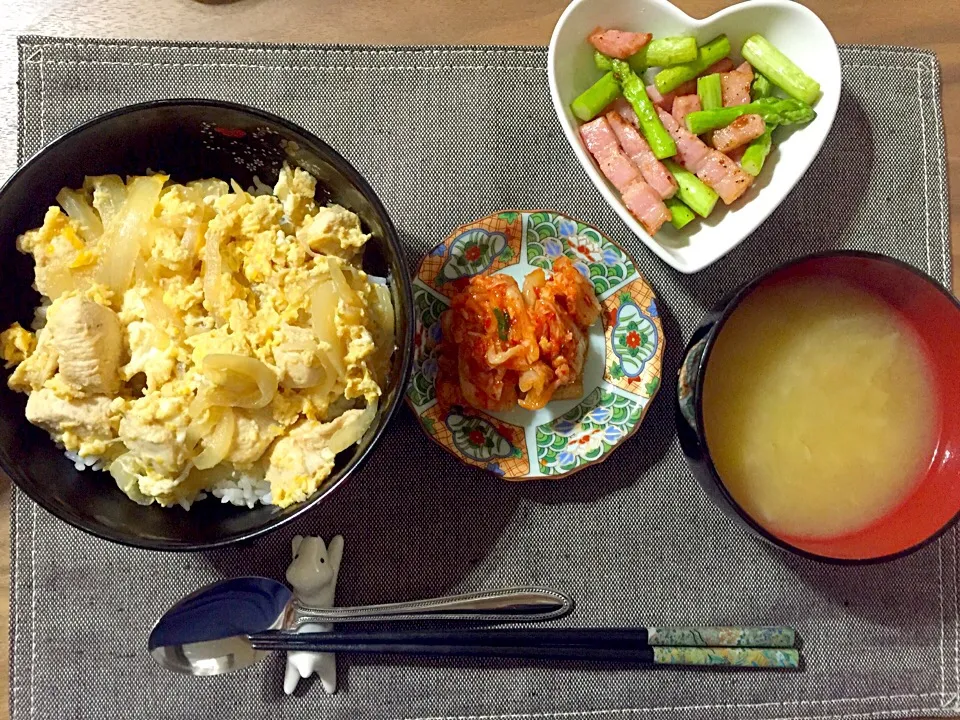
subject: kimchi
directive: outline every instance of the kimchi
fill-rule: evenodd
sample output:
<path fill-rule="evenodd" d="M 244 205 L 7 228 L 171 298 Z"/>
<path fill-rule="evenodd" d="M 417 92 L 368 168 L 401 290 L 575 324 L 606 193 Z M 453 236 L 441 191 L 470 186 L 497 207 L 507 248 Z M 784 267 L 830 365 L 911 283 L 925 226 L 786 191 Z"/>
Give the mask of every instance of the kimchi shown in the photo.
<path fill-rule="evenodd" d="M 442 341 L 439 350 L 439 370 L 436 383 L 437 399 L 443 407 L 463 402 L 478 409 L 504 411 L 517 405 L 532 410 L 543 408 L 552 398 L 570 398 L 582 395 L 582 377 L 588 342 L 587 333 L 600 314 L 600 307 L 591 283 L 581 275 L 568 258 L 561 256 L 554 263 L 550 278 L 539 268 L 528 275 L 522 290 L 511 276 L 501 275 L 475 275 L 452 299 L 450 307 L 441 316 Z"/>

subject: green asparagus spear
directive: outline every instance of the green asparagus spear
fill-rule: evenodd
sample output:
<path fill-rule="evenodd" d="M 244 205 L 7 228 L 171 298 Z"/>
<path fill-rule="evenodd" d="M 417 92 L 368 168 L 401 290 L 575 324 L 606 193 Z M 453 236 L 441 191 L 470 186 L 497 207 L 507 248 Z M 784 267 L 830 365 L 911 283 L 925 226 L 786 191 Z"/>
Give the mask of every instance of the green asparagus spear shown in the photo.
<path fill-rule="evenodd" d="M 759 72 L 766 76 L 773 84 L 785 91 L 788 95 L 811 105 L 816 102 L 820 94 L 820 84 L 805 73 L 779 50 L 762 36 L 758 34 L 750 36 L 744 43 L 740 54 Z"/>
<path fill-rule="evenodd" d="M 697 78 L 697 93 L 700 99 L 701 107 L 704 110 L 712 110 L 723 106 L 722 95 L 722 85 L 719 72 Z"/>
<path fill-rule="evenodd" d="M 682 202 L 676 198 L 670 198 L 664 201 L 671 212 L 671 222 L 677 229 L 681 229 L 691 222 L 695 217 L 694 212 Z"/>
<path fill-rule="evenodd" d="M 773 126 L 768 125 L 760 136 L 749 143 L 741 159 L 741 168 L 749 174 L 755 177 L 761 172 L 764 162 L 771 149 L 772 143 L 772 136 Z"/>
<path fill-rule="evenodd" d="M 765 76 L 755 71 L 754 80 L 751 86 L 751 95 L 753 100 L 761 98 L 773 96 L 773 85 Z"/>
<path fill-rule="evenodd" d="M 612 72 L 608 72 L 589 88 L 576 98 L 571 104 L 571 108 L 575 116 L 582 121 L 589 121 L 598 115 L 614 100 L 621 94 L 620 85 Z"/>
<path fill-rule="evenodd" d="M 594 51 L 594 61 L 597 68 L 598 69 L 603 72 L 608 72 L 612 69 L 611 59 L 607 56 L 598 51 Z"/>
<path fill-rule="evenodd" d="M 687 206 L 703 217 L 707 217 L 711 213 L 717 202 L 718 196 L 716 192 L 704 183 L 692 173 L 667 159 L 664 163 L 678 183 L 677 197 Z"/>
<path fill-rule="evenodd" d="M 650 67 L 667 67 L 695 61 L 698 53 L 696 41 L 693 37 L 676 37 L 654 38 L 638 52 L 629 58 L 628 62 L 635 72 L 641 73 Z"/>
<path fill-rule="evenodd" d="M 698 49 L 697 58 L 691 62 L 667 68 L 658 72 L 654 79 L 658 91 L 662 94 L 670 92 L 686 82 L 693 79 L 706 70 L 709 66 L 727 56 L 731 50 L 730 42 L 725 35 L 720 35 Z"/>
<path fill-rule="evenodd" d="M 750 175 L 757 176 L 761 171 L 766 158 L 772 148 L 772 133 L 777 124 L 770 121 L 765 121 L 765 128 L 763 133 L 748 144 L 741 158 L 741 168 Z M 751 95 L 754 100 L 773 96 L 773 84 L 763 75 L 756 72 L 751 88 Z"/>
<path fill-rule="evenodd" d="M 645 86 L 641 78 L 631 70 L 627 62 L 615 59 L 612 61 L 614 74 L 619 82 L 624 96 L 630 103 L 638 117 L 640 129 L 650 146 L 655 156 L 659 159 L 675 156 L 677 151 L 674 140 L 663 125 L 657 112 L 647 94 Z"/>
<path fill-rule="evenodd" d="M 771 97 L 759 99 L 746 104 L 693 112 L 687 115 L 686 120 L 687 127 L 691 133 L 699 135 L 709 131 L 727 126 L 738 117 L 747 114 L 759 114 L 767 124 L 780 125 L 809 122 L 816 117 L 816 113 L 809 105 L 796 99 Z"/>

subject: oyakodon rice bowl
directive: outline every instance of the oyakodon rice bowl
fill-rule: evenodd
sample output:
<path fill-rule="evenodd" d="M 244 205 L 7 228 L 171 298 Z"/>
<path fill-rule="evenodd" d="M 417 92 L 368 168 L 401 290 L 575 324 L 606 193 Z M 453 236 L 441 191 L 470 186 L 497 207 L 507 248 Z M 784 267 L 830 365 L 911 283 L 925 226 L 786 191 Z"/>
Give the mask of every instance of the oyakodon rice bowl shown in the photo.
<path fill-rule="evenodd" d="M 368 277 L 358 264 L 366 240 L 358 216 L 338 205 L 318 206 L 314 200 L 316 180 L 305 171 L 284 166 L 275 187 L 248 190 L 214 179 L 175 184 L 165 175 L 88 177 L 80 190 L 62 189 L 41 226 L 18 237 L 17 249 L 34 257 L 37 289 L 43 296 L 31 331 L 15 323 L 0 336 L 11 389 L 28 394 L 26 418 L 47 431 L 78 468 L 107 469 L 127 496 L 139 504 L 189 505 L 211 493 L 225 502 L 252 507 L 258 502 L 284 507 L 307 499 L 333 471 L 335 455 L 358 441 L 373 421 L 395 347 L 393 309 L 387 288 Z"/>

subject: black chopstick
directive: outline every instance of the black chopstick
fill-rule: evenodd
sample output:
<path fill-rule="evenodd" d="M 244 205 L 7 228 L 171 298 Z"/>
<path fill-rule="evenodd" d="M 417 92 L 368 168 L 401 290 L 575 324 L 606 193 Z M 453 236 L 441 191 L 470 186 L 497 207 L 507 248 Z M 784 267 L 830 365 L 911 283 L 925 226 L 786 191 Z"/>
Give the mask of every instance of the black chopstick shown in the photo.
<path fill-rule="evenodd" d="M 380 643 L 413 644 L 483 645 L 492 647 L 509 645 L 641 649 L 657 646 L 684 647 L 727 647 L 788 648 L 794 646 L 795 638 L 793 630 L 779 627 L 759 628 L 547 628 L 525 629 L 473 629 L 437 630 L 332 631 L 325 634 L 328 641 L 333 642 L 376 644 Z M 252 636 L 270 638 L 291 633 L 275 631 Z"/>
<path fill-rule="evenodd" d="M 249 636 L 252 646 L 258 650 L 275 650 L 393 655 L 483 657 L 493 657 L 538 660 L 561 660 L 618 663 L 668 665 L 729 666 L 780 669 L 796 669 L 799 665 L 798 650 L 786 648 L 739 648 L 669 647 L 608 648 L 546 645 L 492 645 L 455 643 L 393 642 L 359 642 L 346 633 L 300 633 L 274 632 Z"/>

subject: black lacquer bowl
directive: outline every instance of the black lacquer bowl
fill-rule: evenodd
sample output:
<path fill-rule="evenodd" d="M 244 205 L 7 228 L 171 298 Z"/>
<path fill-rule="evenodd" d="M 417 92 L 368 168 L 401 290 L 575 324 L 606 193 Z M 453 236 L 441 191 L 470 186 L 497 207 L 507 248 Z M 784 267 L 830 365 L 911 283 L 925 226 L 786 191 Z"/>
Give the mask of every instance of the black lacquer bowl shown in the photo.
<path fill-rule="evenodd" d="M 192 510 L 137 505 L 125 497 L 107 473 L 92 471 L 78 472 L 44 431 L 29 424 L 24 417 L 25 396 L 8 390 L 5 373 L 0 388 L 0 465 L 27 495 L 52 514 L 82 530 L 111 541 L 156 550 L 202 550 L 247 539 L 276 528 L 313 507 L 356 471 L 378 440 L 400 400 L 409 368 L 412 344 L 412 296 L 395 228 L 374 192 L 357 171 L 323 141 L 282 118 L 239 105 L 201 100 L 171 100 L 129 106 L 92 120 L 56 140 L 22 166 L 0 191 L 0 328 L 18 320 L 27 327 L 40 297 L 33 287 L 33 260 L 15 249 L 17 235 L 39 225 L 61 187 L 80 187 L 85 175 L 137 175 L 149 170 L 167 172 L 177 182 L 209 177 L 233 179 L 246 188 L 257 180 L 272 186 L 284 162 L 300 167 L 318 178 L 317 200 L 338 203 L 360 215 L 365 232 L 373 233 L 364 255 L 364 270 L 388 280 L 396 312 L 397 351 L 375 423 L 357 445 L 339 454 L 334 472 L 312 498 L 281 510 L 271 505 L 250 509 L 221 504 L 215 497 L 194 504 Z"/>

